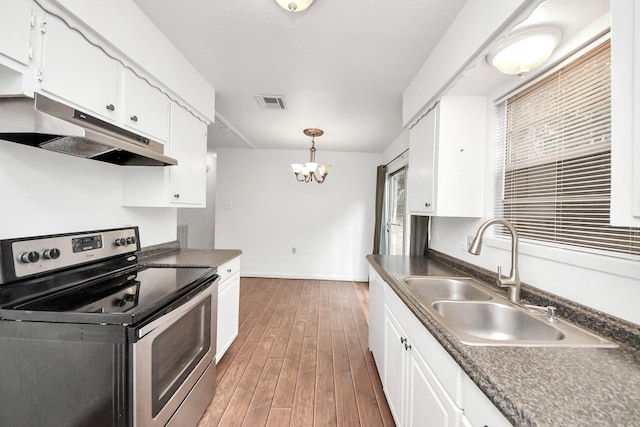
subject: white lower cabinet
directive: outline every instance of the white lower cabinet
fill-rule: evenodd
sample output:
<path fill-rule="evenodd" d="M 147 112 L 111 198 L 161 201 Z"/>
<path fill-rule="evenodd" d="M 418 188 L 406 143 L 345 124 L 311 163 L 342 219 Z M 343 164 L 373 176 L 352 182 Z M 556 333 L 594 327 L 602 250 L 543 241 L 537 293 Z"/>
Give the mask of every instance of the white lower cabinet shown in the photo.
<path fill-rule="evenodd" d="M 429 334 L 394 292 L 385 284 L 385 361 L 383 386 L 397 426 L 429 426 L 458 427 L 462 413 L 461 408 L 462 372 L 460 368 Z"/>
<path fill-rule="evenodd" d="M 454 427 L 458 426 L 461 413 L 443 388 L 409 336 L 402 328 L 388 308 L 386 314 L 386 335 L 387 349 L 385 359 L 387 363 L 386 370 L 385 390 L 391 410 L 397 425 L 402 426 L 422 426 L 427 425 L 449 427 Z"/>
<path fill-rule="evenodd" d="M 216 345 L 216 363 L 218 363 L 233 341 L 238 336 L 239 316 L 240 265 L 240 257 L 236 257 L 218 267 L 218 273 L 220 277 L 218 288 L 217 334 Z"/>
<path fill-rule="evenodd" d="M 381 361 L 374 351 L 375 364 L 384 363 L 382 379 L 385 394 L 395 421 L 398 426 L 469 427 L 501 427 L 511 425 L 507 420 L 462 370 L 447 352 L 425 328 L 399 297 L 384 281 L 380 280 L 383 288 L 384 306 L 384 355 Z M 374 311 L 376 306 L 370 305 L 370 318 L 378 316 Z"/>
<path fill-rule="evenodd" d="M 370 266 L 369 271 L 369 334 L 368 338 L 369 342 L 369 348 L 373 355 L 376 362 L 376 365 L 380 378 L 384 378 L 384 365 L 385 335 L 384 330 L 385 326 L 384 289 L 384 283 L 380 277 L 374 269 Z"/>

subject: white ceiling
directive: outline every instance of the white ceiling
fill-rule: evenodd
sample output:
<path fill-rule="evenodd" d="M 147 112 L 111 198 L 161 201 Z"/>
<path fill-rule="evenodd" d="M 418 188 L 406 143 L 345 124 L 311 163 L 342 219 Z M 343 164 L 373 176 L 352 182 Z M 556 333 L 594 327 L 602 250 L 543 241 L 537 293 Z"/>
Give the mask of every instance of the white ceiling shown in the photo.
<path fill-rule="evenodd" d="M 401 2 L 385 0 L 350 1 L 338 0 L 317 0 L 304 12 L 292 13 L 281 9 L 274 0 L 134 0 L 216 90 L 216 112 L 223 118 L 210 127 L 209 146 L 247 147 L 246 143 L 259 148 L 309 149 L 310 141 L 302 132 L 305 128 L 318 127 L 326 133 L 316 141 L 319 150 L 363 152 L 380 152 L 402 132 L 401 106 L 402 93 L 463 4 L 465 0 L 405 0 Z M 254 98 L 258 94 L 285 96 L 286 110 L 262 110 Z M 224 120 L 246 140 L 239 139 L 231 132 L 220 129 Z"/>
<path fill-rule="evenodd" d="M 401 111 L 402 94 L 441 36 L 464 4 L 466 0 L 405 0 L 401 2 L 386 0 L 351 1 L 339 0 L 317 0 L 305 12 L 291 13 L 280 8 L 274 0 L 134 0 L 158 27 L 216 90 L 216 123 L 209 127 L 209 146 L 293 149 L 308 149 L 311 141 L 302 132 L 305 128 L 318 127 L 326 133 L 316 141 L 319 151 L 380 152 L 402 132 Z M 574 33 L 608 10 L 609 0 L 548 0 L 530 17 L 533 22 L 555 23 L 567 33 Z M 478 75 L 485 88 L 503 83 L 505 77 L 482 64 L 471 71 L 470 76 Z M 287 108 L 283 110 L 261 109 L 253 95 L 258 95 L 284 95 Z M 459 87 L 477 91 L 477 79 L 468 77 L 459 82 Z"/>

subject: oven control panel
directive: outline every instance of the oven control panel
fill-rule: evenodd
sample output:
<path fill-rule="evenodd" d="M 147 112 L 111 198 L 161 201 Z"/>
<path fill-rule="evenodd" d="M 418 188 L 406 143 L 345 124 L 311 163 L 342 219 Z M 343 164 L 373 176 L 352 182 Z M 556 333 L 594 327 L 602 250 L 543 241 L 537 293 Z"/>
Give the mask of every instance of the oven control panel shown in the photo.
<path fill-rule="evenodd" d="M 125 228 L 33 237 L 28 238 L 10 239 L 0 241 L 0 247 L 2 258 L 2 275 L 0 283 L 5 283 L 14 279 L 18 279 L 63 268 L 71 267 L 116 256 L 135 252 L 140 249 L 138 230 L 137 226 Z"/>

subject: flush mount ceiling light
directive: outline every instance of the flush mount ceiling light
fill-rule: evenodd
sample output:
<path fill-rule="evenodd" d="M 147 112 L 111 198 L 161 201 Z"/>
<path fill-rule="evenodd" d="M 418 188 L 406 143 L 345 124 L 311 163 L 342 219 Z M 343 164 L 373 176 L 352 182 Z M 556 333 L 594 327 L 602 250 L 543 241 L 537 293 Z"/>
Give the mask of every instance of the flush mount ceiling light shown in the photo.
<path fill-rule="evenodd" d="M 533 27 L 520 30 L 514 32 L 501 41 L 487 58 L 487 61 L 503 73 L 514 75 L 521 77 L 541 65 L 548 60 L 562 38 L 562 32 L 558 28 L 544 26 L 546 27 Z"/>
<path fill-rule="evenodd" d="M 291 12 L 300 12 L 308 8 L 315 0 L 275 0 L 282 8 Z"/>
<path fill-rule="evenodd" d="M 312 144 L 310 150 L 310 161 L 304 164 L 291 164 L 291 167 L 298 181 L 308 183 L 314 181 L 318 183 L 323 183 L 331 167 L 330 165 L 315 163 L 315 154 L 316 150 L 315 145 L 315 137 L 320 137 L 324 132 L 320 129 L 310 128 L 304 130 L 303 133 L 308 136 L 312 137 Z"/>

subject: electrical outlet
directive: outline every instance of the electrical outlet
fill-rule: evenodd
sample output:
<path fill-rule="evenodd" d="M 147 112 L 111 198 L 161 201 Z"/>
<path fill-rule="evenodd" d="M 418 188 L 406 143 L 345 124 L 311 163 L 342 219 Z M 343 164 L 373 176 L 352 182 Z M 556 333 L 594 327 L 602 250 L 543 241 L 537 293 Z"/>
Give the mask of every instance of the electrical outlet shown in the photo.
<path fill-rule="evenodd" d="M 292 254 L 296 254 L 296 247 L 292 247 L 292 251 L 291 252 Z"/>
<path fill-rule="evenodd" d="M 474 238 L 475 237 L 471 235 L 467 235 L 466 242 L 466 246 L 465 250 L 469 250 L 468 249 L 471 245 L 472 242 Z"/>

